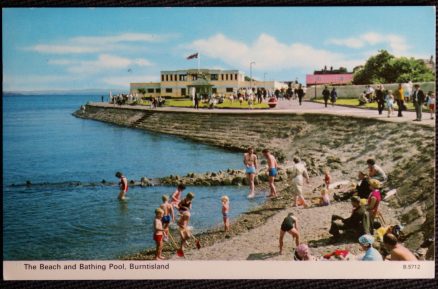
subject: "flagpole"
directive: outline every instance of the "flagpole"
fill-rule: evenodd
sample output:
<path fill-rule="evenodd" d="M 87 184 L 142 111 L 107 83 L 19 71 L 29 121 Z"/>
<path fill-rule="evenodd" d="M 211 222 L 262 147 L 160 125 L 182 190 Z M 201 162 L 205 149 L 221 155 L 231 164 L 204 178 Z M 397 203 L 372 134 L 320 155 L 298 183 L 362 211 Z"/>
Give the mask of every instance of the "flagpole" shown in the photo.
<path fill-rule="evenodd" d="M 197 56 L 198 62 L 198 75 L 200 72 L 200 54 L 198 51 L 198 58 Z"/>

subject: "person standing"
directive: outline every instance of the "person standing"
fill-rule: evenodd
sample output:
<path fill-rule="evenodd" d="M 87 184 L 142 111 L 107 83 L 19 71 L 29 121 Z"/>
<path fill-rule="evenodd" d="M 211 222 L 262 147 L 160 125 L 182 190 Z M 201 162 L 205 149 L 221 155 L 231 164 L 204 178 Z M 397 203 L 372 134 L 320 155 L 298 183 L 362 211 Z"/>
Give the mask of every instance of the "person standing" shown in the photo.
<path fill-rule="evenodd" d="M 299 104 L 301 107 L 302 103 L 302 100 L 305 94 L 303 88 L 302 90 L 302 85 L 300 84 L 297 90 L 297 92 L 296 92 L 299 100 Z"/>
<path fill-rule="evenodd" d="M 289 233 L 295 241 L 296 247 L 298 247 L 300 243 L 300 236 L 298 228 L 298 221 L 296 217 L 295 217 L 293 213 L 289 213 L 284 219 L 281 225 L 279 240 L 279 254 L 281 255 L 283 251 L 283 244 L 284 237 L 286 233 Z"/>
<path fill-rule="evenodd" d="M 331 92 L 330 94 L 330 98 L 332 106 L 334 106 L 335 102 L 336 104 L 337 97 L 337 93 L 335 87 L 333 87 Z"/>
<path fill-rule="evenodd" d="M 369 215 L 370 227 L 370 232 L 372 235 L 373 231 L 373 224 L 374 220 L 378 214 L 378 210 L 382 197 L 381 199 L 380 187 L 381 189 L 381 184 L 378 180 L 374 179 L 370 179 L 369 182 L 370 188 L 372 191 L 368 197 L 367 204 L 367 210 Z"/>
<path fill-rule="evenodd" d="M 247 153 L 245 153 L 243 158 L 243 162 L 245 166 L 245 172 L 249 181 L 250 191 L 248 195 L 248 199 L 254 197 L 254 192 L 255 188 L 254 181 L 257 169 L 257 156 L 254 152 L 253 148 L 249 147 L 247 150 Z"/>
<path fill-rule="evenodd" d="M 404 107 L 404 92 L 401 82 L 398 87 L 399 88 L 395 90 L 394 97 L 398 107 L 398 117 L 402 117 L 402 111 Z"/>
<path fill-rule="evenodd" d="M 393 111 L 394 98 L 392 90 L 388 90 L 387 94 L 385 98 L 386 103 L 388 111 L 388 119 L 391 115 L 391 114 Z"/>
<path fill-rule="evenodd" d="M 427 104 L 429 108 L 432 121 L 434 119 L 435 111 L 435 105 L 436 101 L 435 94 L 433 91 L 429 91 L 428 93 L 427 100 Z"/>
<path fill-rule="evenodd" d="M 378 109 L 379 114 L 380 116 L 383 112 L 385 104 L 385 97 L 383 89 L 383 85 L 379 84 L 381 85 L 378 85 L 375 91 L 376 98 Z"/>
<path fill-rule="evenodd" d="M 306 179 L 306 182 L 309 183 L 309 176 L 306 168 L 304 163 L 302 163 L 298 157 L 294 157 L 293 162 L 295 162 L 290 175 L 291 183 L 291 188 L 292 194 L 295 198 L 293 206 L 298 206 L 302 204 L 304 208 L 307 208 L 308 206 L 303 196 L 303 193 L 304 179 Z"/>
<path fill-rule="evenodd" d="M 422 117 L 422 106 L 424 102 L 425 98 L 424 92 L 420 89 L 420 85 L 419 84 L 415 84 L 414 87 L 414 91 L 412 95 L 412 100 L 415 108 L 416 114 L 416 119 L 413 121 L 421 121 Z"/>
<path fill-rule="evenodd" d="M 268 165 L 268 180 L 270 189 L 270 193 L 269 197 L 277 197 L 277 194 L 274 182 L 275 182 L 275 178 L 277 175 L 277 168 L 278 166 L 277 161 L 274 156 L 270 153 L 268 149 L 265 149 L 262 151 L 263 155 L 267 161 Z"/>
<path fill-rule="evenodd" d="M 195 94 L 194 99 L 194 107 L 195 109 L 199 109 L 199 98 L 198 94 Z"/>
<path fill-rule="evenodd" d="M 118 197 L 119 200 L 125 200 L 125 196 L 128 190 L 128 183 L 127 179 L 123 174 L 122 172 L 116 172 L 115 176 L 120 179 L 119 185 L 120 189 L 120 191 Z"/>
<path fill-rule="evenodd" d="M 323 100 L 324 98 L 325 107 L 327 107 L 328 101 L 330 97 L 330 92 L 327 86 L 326 85 L 323 91 L 322 90 Z"/>

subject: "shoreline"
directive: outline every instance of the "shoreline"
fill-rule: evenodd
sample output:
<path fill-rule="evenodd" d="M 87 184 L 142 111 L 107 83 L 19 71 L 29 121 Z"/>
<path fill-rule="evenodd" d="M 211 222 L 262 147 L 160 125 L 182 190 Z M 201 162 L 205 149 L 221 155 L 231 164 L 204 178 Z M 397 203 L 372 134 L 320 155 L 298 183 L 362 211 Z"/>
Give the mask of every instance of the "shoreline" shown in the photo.
<path fill-rule="evenodd" d="M 258 149 L 266 147 L 266 140 L 269 140 L 269 147 L 280 163 L 297 155 L 306 163 L 311 178 L 316 180 L 315 186 L 322 181 L 321 174 L 325 166 L 332 170 L 332 180 L 354 179 L 358 169 L 364 166 L 366 158 L 374 157 L 388 174 L 389 178 L 388 185 L 390 189 L 395 188 L 399 192 L 388 201 L 388 206 L 397 212 L 397 222 L 405 226 L 406 236 L 405 245 L 413 251 L 417 250 L 423 241 L 433 236 L 434 213 L 433 180 L 427 177 L 434 171 L 434 160 L 433 125 L 411 122 L 407 118 L 387 121 L 380 118 L 343 115 L 331 113 L 297 113 L 288 111 L 248 112 L 233 112 L 221 110 L 192 111 L 191 109 L 165 110 L 161 109 L 145 109 L 117 107 L 104 107 L 87 105 L 85 111 L 78 111 L 73 114 L 81 118 L 101 121 L 123 126 L 176 136 L 229 150 L 242 151 L 250 145 Z M 241 239 L 240 235 L 263 226 L 276 214 L 285 210 L 290 202 L 288 193 L 284 191 L 286 184 L 277 183 L 283 191 L 281 200 L 267 200 L 264 204 L 249 212 L 243 214 L 232 222 L 232 229 L 229 238 L 225 237 L 220 227 L 207 229 L 204 233 L 198 235 L 203 246 L 211 248 L 224 241 Z M 122 256 L 119 258 L 137 260 L 150 259 L 154 251 L 146 249 L 139 253 Z M 416 177 L 409 173 L 414 167 L 424 180 L 419 187 L 416 181 Z M 401 126 L 400 120 L 406 125 Z"/>

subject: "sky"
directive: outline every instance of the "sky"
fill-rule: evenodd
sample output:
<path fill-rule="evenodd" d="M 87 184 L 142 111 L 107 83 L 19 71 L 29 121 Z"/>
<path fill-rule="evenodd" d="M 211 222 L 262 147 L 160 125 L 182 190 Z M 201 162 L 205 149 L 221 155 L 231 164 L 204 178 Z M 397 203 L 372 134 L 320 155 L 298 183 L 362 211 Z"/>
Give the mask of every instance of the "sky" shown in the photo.
<path fill-rule="evenodd" d="M 200 52 L 200 68 L 237 69 L 250 75 L 250 62 L 256 62 L 252 65 L 253 77 L 257 79 L 288 81 L 297 79 L 301 82 L 305 82 L 305 75 L 325 66 L 353 68 L 362 64 L 380 49 L 385 49 L 397 56 L 428 58 L 435 53 L 435 8 L 430 6 L 417 7 L 287 7 L 203 8 L 6 8 L 2 9 L 3 45 L 3 91 L 15 91 L 129 88 L 129 82 L 142 82 L 159 81 L 160 71 L 197 68 L 197 60 L 186 60 L 187 55 Z"/>

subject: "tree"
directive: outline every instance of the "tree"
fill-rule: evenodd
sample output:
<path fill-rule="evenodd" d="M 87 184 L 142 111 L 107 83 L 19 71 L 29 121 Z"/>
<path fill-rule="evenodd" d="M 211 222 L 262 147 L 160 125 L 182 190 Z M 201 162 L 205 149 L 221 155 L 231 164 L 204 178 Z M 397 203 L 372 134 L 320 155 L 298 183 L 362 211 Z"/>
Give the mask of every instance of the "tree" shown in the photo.
<path fill-rule="evenodd" d="M 432 81 L 435 79 L 434 73 L 427 67 L 423 60 L 418 60 L 413 58 L 401 57 L 397 58 L 385 50 L 380 50 L 379 53 L 369 58 L 363 67 L 356 67 L 354 72 L 353 81 L 354 84 L 390 83 L 397 83 L 407 82 L 410 80 L 415 82 Z"/>

